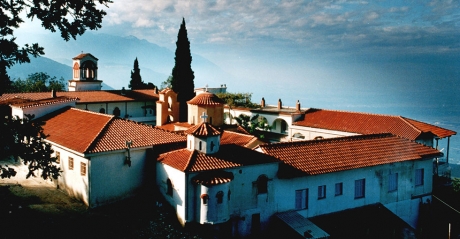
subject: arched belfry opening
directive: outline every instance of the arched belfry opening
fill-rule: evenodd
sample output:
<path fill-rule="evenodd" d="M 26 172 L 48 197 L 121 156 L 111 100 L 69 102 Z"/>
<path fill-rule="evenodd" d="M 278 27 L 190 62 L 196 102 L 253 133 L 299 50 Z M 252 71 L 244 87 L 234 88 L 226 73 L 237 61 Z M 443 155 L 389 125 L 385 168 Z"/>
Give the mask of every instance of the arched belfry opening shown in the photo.
<path fill-rule="evenodd" d="M 101 90 L 102 86 L 102 81 L 98 80 L 98 72 L 97 74 L 98 67 L 97 65 L 98 59 L 92 55 L 88 53 L 82 53 L 77 56 L 73 58 L 73 76 L 72 80 L 69 80 L 69 86 L 68 91 L 88 91 Z"/>

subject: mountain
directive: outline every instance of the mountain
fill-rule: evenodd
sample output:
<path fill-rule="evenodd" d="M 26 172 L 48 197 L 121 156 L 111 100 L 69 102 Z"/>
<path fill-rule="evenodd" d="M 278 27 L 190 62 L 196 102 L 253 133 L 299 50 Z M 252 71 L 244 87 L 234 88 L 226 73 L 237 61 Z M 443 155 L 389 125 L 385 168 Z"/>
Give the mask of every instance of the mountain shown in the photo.
<path fill-rule="evenodd" d="M 72 71 L 70 66 L 72 65 L 72 58 L 76 56 L 82 52 L 91 54 L 98 58 L 98 78 L 111 87 L 116 89 L 127 88 L 130 80 L 130 74 L 133 67 L 135 58 L 138 58 L 142 79 L 146 83 L 151 82 L 158 86 L 167 79 L 171 72 L 174 65 L 174 51 L 147 41 L 139 39 L 133 36 L 122 37 L 105 34 L 97 34 L 88 32 L 75 40 L 65 41 L 53 34 L 45 35 L 41 36 L 39 44 L 45 48 L 46 58 L 31 59 L 31 66 L 26 70 L 23 68 L 26 64 L 14 66 L 9 72 L 12 79 L 18 77 L 25 78 L 29 73 L 40 72 L 47 72 L 49 75 L 58 77 L 63 76 L 66 80 L 71 78 Z M 210 61 L 203 57 L 192 53 L 192 68 L 195 73 L 195 87 L 203 87 L 207 84 L 211 87 L 216 87 L 222 84 L 232 81 L 235 77 L 226 72 Z M 51 62 L 53 59 L 55 63 Z"/>

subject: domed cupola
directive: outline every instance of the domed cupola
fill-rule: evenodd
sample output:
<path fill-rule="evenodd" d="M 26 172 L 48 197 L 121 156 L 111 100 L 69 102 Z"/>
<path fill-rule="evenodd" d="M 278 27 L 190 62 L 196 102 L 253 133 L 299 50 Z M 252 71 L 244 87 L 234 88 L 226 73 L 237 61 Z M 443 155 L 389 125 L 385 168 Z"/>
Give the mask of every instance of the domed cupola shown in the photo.
<path fill-rule="evenodd" d="M 199 124 L 192 127 L 185 131 L 187 135 L 187 149 L 192 150 L 196 150 L 202 153 L 207 154 L 211 154 L 215 153 L 219 151 L 221 132 L 215 128 L 210 124 L 206 122 L 207 116 L 204 111 L 202 117 L 203 122 Z"/>
<path fill-rule="evenodd" d="M 199 122 L 199 118 L 204 112 L 208 116 L 208 120 L 209 124 L 217 127 L 222 125 L 224 121 L 223 122 L 224 106 L 225 102 L 214 94 L 208 92 L 204 92 L 196 96 L 188 102 L 188 123 L 194 125 Z"/>

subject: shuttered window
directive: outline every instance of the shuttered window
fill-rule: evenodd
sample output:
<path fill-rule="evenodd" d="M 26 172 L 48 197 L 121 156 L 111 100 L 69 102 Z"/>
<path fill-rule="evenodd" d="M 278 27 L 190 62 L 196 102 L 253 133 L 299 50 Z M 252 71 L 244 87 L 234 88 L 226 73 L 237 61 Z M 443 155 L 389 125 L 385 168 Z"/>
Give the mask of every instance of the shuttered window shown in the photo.
<path fill-rule="evenodd" d="M 398 173 L 391 173 L 393 174 L 389 174 L 389 178 L 388 191 L 390 192 L 397 191 L 398 187 Z"/>
<path fill-rule="evenodd" d="M 326 185 L 321 185 L 323 186 L 318 186 L 318 199 L 322 199 L 326 198 Z"/>
<path fill-rule="evenodd" d="M 340 183 L 336 183 L 335 186 L 335 196 L 338 196 L 343 194 L 343 184 L 341 181 Z"/>
<path fill-rule="evenodd" d="M 308 189 L 304 189 L 300 190 L 296 190 L 295 193 L 295 209 L 308 209 Z"/>
<path fill-rule="evenodd" d="M 422 168 L 420 169 L 416 169 L 415 174 L 415 186 L 419 186 L 424 185 L 424 169 Z"/>
<path fill-rule="evenodd" d="M 365 196 L 365 179 L 358 179 L 360 180 L 355 180 L 355 199 L 362 198 L 366 197 Z"/>

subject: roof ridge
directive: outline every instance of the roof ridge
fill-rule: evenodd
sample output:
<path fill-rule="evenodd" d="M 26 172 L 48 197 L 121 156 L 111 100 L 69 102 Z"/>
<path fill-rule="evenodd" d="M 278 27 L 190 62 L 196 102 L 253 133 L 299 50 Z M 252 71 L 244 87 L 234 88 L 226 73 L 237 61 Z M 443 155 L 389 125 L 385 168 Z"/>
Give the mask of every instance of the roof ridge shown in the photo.
<path fill-rule="evenodd" d="M 413 119 L 407 117 L 401 116 L 403 119 L 407 121 L 408 120 L 416 121 L 417 122 L 422 124 L 426 124 L 431 126 L 439 128 L 445 130 L 452 131 L 454 131 L 443 127 L 442 127 L 432 124 L 428 123 Z M 408 123 L 412 125 L 412 123 L 408 122 Z"/>
<path fill-rule="evenodd" d="M 316 108 L 310 108 L 305 111 L 305 113 L 320 111 L 328 111 L 344 113 L 349 113 L 366 115 L 381 116 L 397 118 L 398 117 L 403 117 L 398 115 L 383 114 L 366 112 L 353 111 L 339 110 L 326 109 Z"/>
<path fill-rule="evenodd" d="M 102 128 L 97 134 L 90 142 L 88 146 L 86 146 L 83 152 L 86 153 L 87 153 L 89 149 L 93 147 L 97 142 L 97 139 L 101 136 L 102 132 L 106 131 L 109 125 L 113 122 L 116 117 L 112 115 L 110 115 L 94 112 L 89 111 L 75 108 L 70 108 L 72 109 L 76 109 L 83 112 L 90 112 L 97 115 L 105 116 L 109 117 L 109 119 L 104 125 Z"/>
<path fill-rule="evenodd" d="M 192 161 L 194 161 L 195 163 L 197 156 L 198 152 L 195 150 L 193 150 L 191 154 L 190 153 L 190 157 L 187 159 L 187 163 L 182 171 L 185 172 L 189 170 L 193 166 Z M 188 150 L 187 148 L 186 150 Z"/>
<path fill-rule="evenodd" d="M 371 139 L 382 138 L 392 137 L 396 137 L 406 139 L 402 137 L 391 133 L 377 133 L 375 134 L 368 134 L 358 135 L 339 137 L 329 138 L 318 140 L 306 140 L 296 141 L 280 142 L 263 144 L 259 145 L 262 147 L 266 147 L 276 145 L 293 145 L 297 144 L 306 145 L 318 143 L 332 142 L 337 141 L 343 141 Z M 412 140 L 407 139 L 407 140 L 412 141 Z"/>
<path fill-rule="evenodd" d="M 419 129 L 409 122 L 407 121 L 405 117 L 401 116 L 397 117 L 414 129 L 419 133 L 416 138 L 422 134 L 422 130 Z"/>

